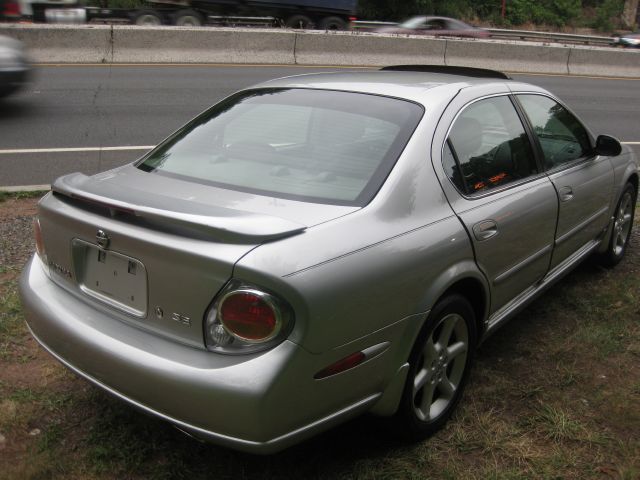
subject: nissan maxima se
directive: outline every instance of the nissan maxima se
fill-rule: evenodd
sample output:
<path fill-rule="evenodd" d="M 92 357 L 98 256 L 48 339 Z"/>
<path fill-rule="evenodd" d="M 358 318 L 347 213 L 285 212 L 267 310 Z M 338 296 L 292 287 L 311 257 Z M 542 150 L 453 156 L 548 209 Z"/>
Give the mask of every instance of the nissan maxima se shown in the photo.
<path fill-rule="evenodd" d="M 20 289 L 29 328 L 38 342 L 65 366 L 117 397 L 197 437 L 240 450 L 261 453 L 275 452 L 364 412 L 394 417 L 399 429 L 414 439 L 424 438 L 446 423 L 460 400 L 478 344 L 538 294 L 587 257 L 596 256 L 611 267 L 622 259 L 629 241 L 638 189 L 638 162 L 630 149 L 608 135 L 595 136 L 560 100 L 539 87 L 514 81 L 499 72 L 451 67 L 396 67 L 376 71 L 304 75 L 270 81 L 234 94 L 196 117 L 135 163 L 92 176 L 76 173 L 59 178 L 40 202 L 34 226 L 37 251 L 21 276 Z"/>

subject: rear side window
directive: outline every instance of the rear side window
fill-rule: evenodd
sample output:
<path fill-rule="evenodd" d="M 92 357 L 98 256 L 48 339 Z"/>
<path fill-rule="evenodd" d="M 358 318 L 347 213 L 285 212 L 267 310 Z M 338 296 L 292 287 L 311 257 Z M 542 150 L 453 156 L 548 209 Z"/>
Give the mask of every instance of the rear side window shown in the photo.
<path fill-rule="evenodd" d="M 276 197 L 321 203 L 360 206 L 366 204 L 380 188 L 424 113 L 422 107 L 407 101 L 373 95 L 336 91 L 305 89 L 257 89 L 240 93 L 220 103 L 192 121 L 149 154 L 138 166 L 142 170 L 235 190 Z"/>
<path fill-rule="evenodd" d="M 576 160 L 589 155 L 592 149 L 589 135 L 583 125 L 565 108 L 550 98 L 540 95 L 518 95 L 517 97 L 529 119 L 537 136 L 544 155 L 545 165 L 548 170 Z"/>
<path fill-rule="evenodd" d="M 467 194 L 477 194 L 521 180 L 538 173 L 534 155 L 528 136 L 510 99 L 504 95 L 477 101 L 464 109 L 454 122 L 443 151 L 443 164 L 448 176 L 457 188 Z"/>

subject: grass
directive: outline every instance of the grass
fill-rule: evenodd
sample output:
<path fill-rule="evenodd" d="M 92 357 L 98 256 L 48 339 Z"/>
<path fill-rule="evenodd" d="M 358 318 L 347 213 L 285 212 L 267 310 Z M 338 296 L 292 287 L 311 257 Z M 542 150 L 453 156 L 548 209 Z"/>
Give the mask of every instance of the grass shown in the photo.
<path fill-rule="evenodd" d="M 48 192 L 47 190 L 23 191 L 11 192 L 0 190 L 0 203 L 1 203 L 10 199 L 19 199 L 40 198 Z"/>
<path fill-rule="evenodd" d="M 0 360 L 11 358 L 15 351 L 15 347 L 20 345 L 20 336 L 24 334 L 24 322 L 22 317 L 21 308 L 15 284 L 13 283 L 5 289 L 0 290 Z"/>
<path fill-rule="evenodd" d="M 34 344 L 25 327 L 16 290 L 17 267 L 4 264 L 0 281 L 0 431 L 8 441 L 0 454 L 0 479 L 253 479 L 304 478 L 327 479 L 602 479 L 639 480 L 640 472 L 640 247 L 636 239 L 627 259 L 614 270 L 606 270 L 586 262 L 481 346 L 471 380 L 458 412 L 445 428 L 427 441 L 410 445 L 387 433 L 384 422 L 364 416 L 274 456 L 256 457 L 193 441 L 162 421 L 143 415 L 70 374 Z"/>
<path fill-rule="evenodd" d="M 586 428 L 578 421 L 574 419 L 563 409 L 546 404 L 542 404 L 537 414 L 531 418 L 531 425 L 539 429 L 546 438 L 558 442 L 572 440 L 581 441 Z"/>

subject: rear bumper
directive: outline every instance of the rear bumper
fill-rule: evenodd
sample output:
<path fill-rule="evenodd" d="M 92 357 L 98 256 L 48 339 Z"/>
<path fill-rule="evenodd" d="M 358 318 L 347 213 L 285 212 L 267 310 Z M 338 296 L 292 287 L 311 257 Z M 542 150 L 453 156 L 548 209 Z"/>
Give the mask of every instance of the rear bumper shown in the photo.
<path fill-rule="evenodd" d="M 169 341 L 116 320 L 53 283 L 46 274 L 39 259 L 35 256 L 26 266 L 20 281 L 20 291 L 28 325 L 36 340 L 58 360 L 73 371 L 112 394 L 145 411 L 161 418 L 196 436 L 224 446 L 254 453 L 272 453 L 285 448 L 370 408 L 380 398 L 384 382 L 380 374 L 384 354 L 349 371 L 323 380 L 314 380 L 312 375 L 329 361 L 324 355 L 311 354 L 296 344 L 286 341 L 269 351 L 247 356 L 225 356 Z"/>

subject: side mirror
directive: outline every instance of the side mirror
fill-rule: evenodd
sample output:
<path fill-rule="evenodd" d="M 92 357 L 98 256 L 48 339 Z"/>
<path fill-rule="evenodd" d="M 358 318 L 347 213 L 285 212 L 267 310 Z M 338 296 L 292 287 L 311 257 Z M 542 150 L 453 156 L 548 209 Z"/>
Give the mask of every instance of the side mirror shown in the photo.
<path fill-rule="evenodd" d="M 619 141 L 615 138 L 611 136 L 607 135 L 599 135 L 596 140 L 595 153 L 599 155 L 608 156 L 616 156 L 620 154 L 622 150 L 622 147 Z"/>

